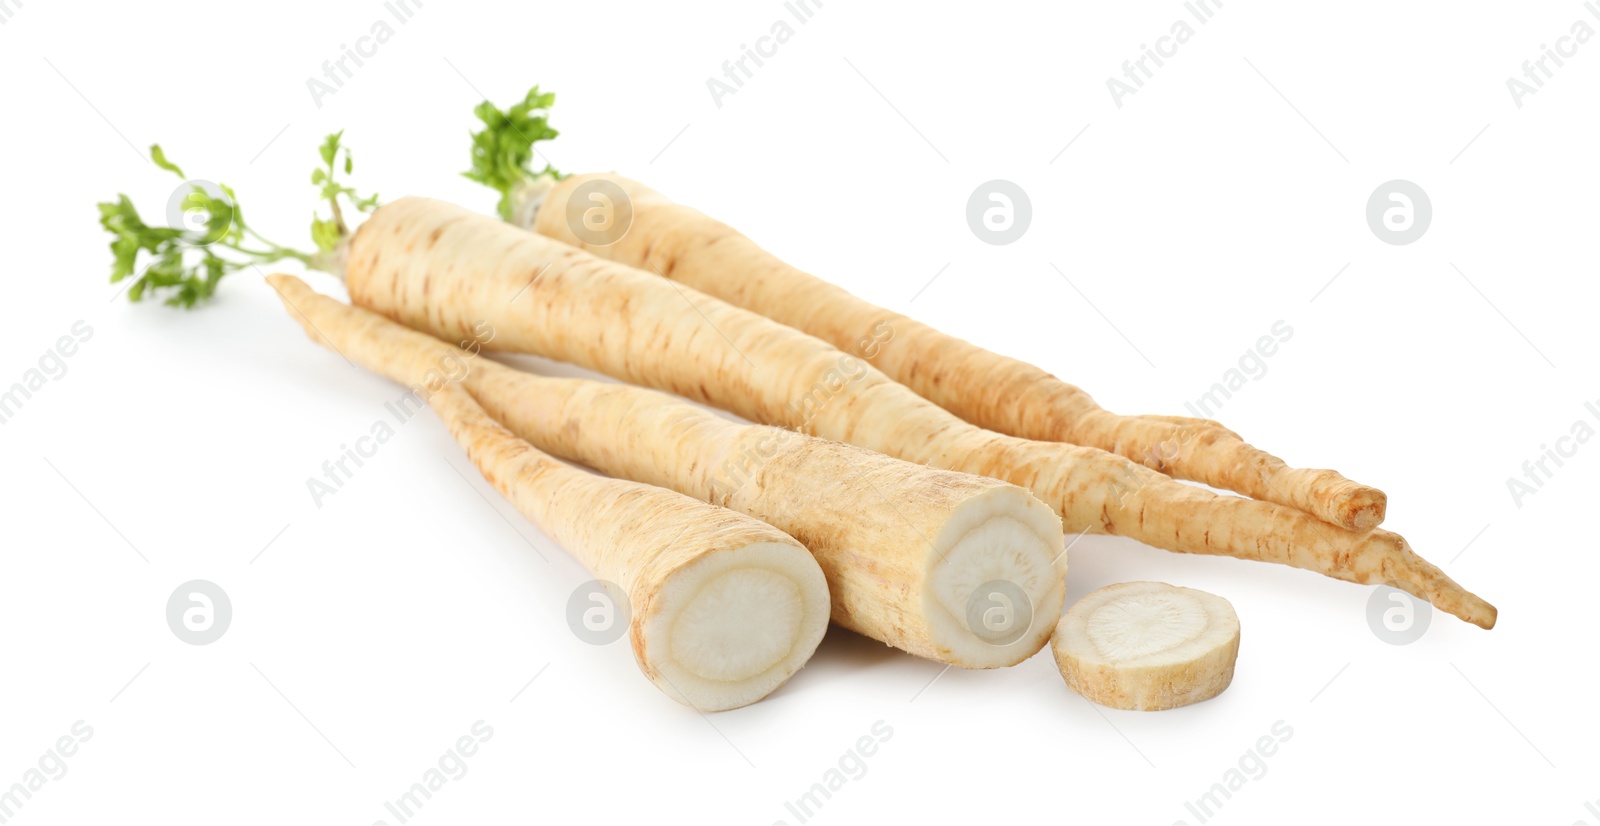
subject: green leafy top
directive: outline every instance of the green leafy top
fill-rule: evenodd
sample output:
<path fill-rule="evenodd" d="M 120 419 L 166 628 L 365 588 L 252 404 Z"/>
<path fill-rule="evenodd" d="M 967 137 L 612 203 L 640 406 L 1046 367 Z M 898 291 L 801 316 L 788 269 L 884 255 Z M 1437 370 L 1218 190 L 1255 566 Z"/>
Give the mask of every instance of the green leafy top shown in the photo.
<path fill-rule="evenodd" d="M 318 151 L 324 165 L 312 171 L 311 185 L 319 187 L 319 195 L 330 207 L 330 217 L 324 219 L 313 213 L 311 229 L 312 238 L 320 253 L 332 253 L 350 233 L 340 205 L 340 197 L 344 198 L 360 213 L 369 213 L 376 208 L 379 198 L 377 193 L 362 198 L 354 188 L 341 184 L 337 178 L 340 168 L 346 174 L 353 174 L 353 159 L 349 148 L 341 145 L 343 130 L 327 136 Z"/>
<path fill-rule="evenodd" d="M 226 185 L 190 180 L 157 144 L 151 147 L 151 161 L 184 181 L 169 200 L 168 213 L 178 218 L 179 227 L 149 226 L 127 196 L 119 194 L 116 201 L 98 203 L 101 226 L 114 236 L 110 246 L 114 258 L 110 280 L 114 283 L 138 275 L 127 294 L 135 303 L 148 295 L 167 291 L 166 304 L 190 309 L 214 294 L 220 279 L 241 269 L 286 260 L 298 261 L 306 267 L 341 274 L 343 249 L 349 233 L 340 204 L 341 197 L 360 212 L 369 212 L 377 205 L 377 194 L 364 198 L 335 179 L 339 165 L 347 175 L 354 168 L 347 148 L 339 164 L 342 132 L 329 135 L 320 149 L 324 165 L 313 173 L 312 181 L 330 207 L 331 217 L 325 219 L 314 214 L 311 231 L 316 253 L 279 245 L 261 236 L 245 222 L 234 191 Z M 147 257 L 141 270 L 141 254 Z"/>
<path fill-rule="evenodd" d="M 538 86 L 533 86 L 522 101 L 503 111 L 489 101 L 482 101 L 473 112 L 484 125 L 482 131 L 472 133 L 472 167 L 463 176 L 501 192 L 498 210 L 504 220 L 511 221 L 515 210 L 515 190 L 526 182 L 544 176 L 560 179 L 563 175 L 547 163 L 537 172 L 532 167 L 537 142 L 556 138 L 559 132 L 548 125 L 548 113 L 555 100 L 554 92 L 541 93 Z"/>

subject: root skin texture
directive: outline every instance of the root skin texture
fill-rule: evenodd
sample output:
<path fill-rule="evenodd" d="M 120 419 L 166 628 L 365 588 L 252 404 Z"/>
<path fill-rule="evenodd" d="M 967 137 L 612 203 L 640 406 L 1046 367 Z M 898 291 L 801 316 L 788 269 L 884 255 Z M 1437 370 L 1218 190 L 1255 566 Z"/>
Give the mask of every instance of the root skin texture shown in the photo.
<path fill-rule="evenodd" d="M 441 338 L 460 342 L 485 323 L 496 331 L 486 348 L 542 355 L 721 408 L 753 421 L 802 431 L 921 464 L 1000 479 L 1026 488 L 1062 516 L 1067 532 L 1109 532 L 1177 552 L 1216 554 L 1290 565 L 1351 582 L 1392 585 L 1485 628 L 1493 625 L 1495 610 L 1412 552 L 1399 536 L 1383 531 L 1363 533 L 1338 528 L 1293 507 L 1210 493 L 1103 450 L 1052 441 L 1031 441 L 974 427 L 858 359 L 804 333 L 671 282 L 446 203 L 408 197 L 379 208 L 353 237 L 347 284 L 354 303 Z"/>
<path fill-rule="evenodd" d="M 1296 508 L 1347 529 L 1368 530 L 1382 522 L 1387 505 L 1383 491 L 1351 481 L 1331 470 L 1293 468 L 1274 456 L 1243 442 L 1237 434 L 1210 420 L 1167 416 L 1121 416 L 1100 408 L 1086 392 L 1030 364 L 1002 356 L 865 301 L 832 284 L 787 265 L 732 228 L 629 179 L 611 174 L 569 176 L 544 193 L 532 229 L 611 260 L 652 272 L 823 339 L 846 352 L 856 353 L 881 330 L 892 330 L 892 341 L 878 341 L 871 361 L 887 375 L 974 425 L 1031 440 L 1071 442 L 1116 453 L 1162 472 Z M 619 241 L 604 245 L 585 244 L 566 221 L 568 198 L 577 186 L 600 179 L 620 187 L 631 199 L 632 227 Z"/>

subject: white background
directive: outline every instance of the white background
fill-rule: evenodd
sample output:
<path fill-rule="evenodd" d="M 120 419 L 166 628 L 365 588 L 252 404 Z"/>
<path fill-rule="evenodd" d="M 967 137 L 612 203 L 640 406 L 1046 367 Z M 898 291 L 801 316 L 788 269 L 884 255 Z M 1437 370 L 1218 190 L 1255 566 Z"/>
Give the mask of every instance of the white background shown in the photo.
<path fill-rule="evenodd" d="M 372 823 L 479 719 L 495 732 L 414 822 L 800 822 L 787 808 L 881 719 L 894 734 L 812 822 L 1201 822 L 1187 808 L 1281 719 L 1294 732 L 1213 822 L 1600 823 L 1595 734 L 1594 506 L 1600 446 L 1585 446 L 1519 507 L 1505 481 L 1572 427 L 1599 394 L 1593 338 L 1599 41 L 1590 41 L 1518 109 L 1505 82 L 1580 19 L 1600 25 L 1577 0 L 1508 6 L 1244 3 L 1231 1 L 1118 109 L 1105 81 L 1188 12 L 1179 4 L 854 4 L 831 0 L 719 109 L 705 81 L 789 11 L 770 3 L 429 3 L 319 109 L 305 81 L 388 13 L 380 3 L 11 2 L 0 32 L 0 223 L 7 239 L 0 387 L 19 380 L 80 319 L 94 335 L 1 429 L 0 786 L 16 782 L 81 718 L 95 733 L 12 822 Z M 125 191 L 154 219 L 177 182 L 142 158 L 157 140 L 191 175 L 231 184 L 257 228 L 282 242 L 305 244 L 315 142 L 345 127 L 362 187 L 492 208 L 493 195 L 462 179 L 472 107 L 483 95 L 508 104 L 536 81 L 559 93 L 550 158 L 564 171 L 618 170 L 732 223 L 787 260 L 950 332 L 1047 367 L 1117 411 L 1181 413 L 1281 318 L 1296 334 L 1216 416 L 1295 464 L 1333 467 L 1390 493 L 1389 526 L 1502 612 L 1489 633 L 1437 613 L 1421 641 L 1391 647 L 1367 627 L 1368 589 L 1282 568 L 1159 552 L 1119 538 L 1087 538 L 1072 549 L 1068 601 L 1115 580 L 1158 579 L 1211 590 L 1233 601 L 1245 629 L 1235 684 L 1215 701 L 1153 715 L 1099 709 L 1066 690 L 1047 652 L 1007 671 L 950 672 L 835 629 L 805 671 L 760 705 L 706 718 L 672 702 L 639 676 L 625 643 L 593 648 L 572 637 L 562 611 L 585 573 L 486 487 L 429 413 L 411 420 L 347 486 L 317 509 L 304 482 L 370 427 L 399 390 L 309 343 L 254 272 L 230 277 L 214 303 L 194 313 L 118 299 L 93 204 Z M 1364 220 L 1368 195 L 1395 177 L 1417 182 L 1432 197 L 1433 226 L 1410 246 L 1381 244 Z M 982 244 L 964 222 L 967 195 L 997 177 L 1031 194 L 1033 226 L 1011 246 Z M 201 577 L 232 596 L 233 625 L 209 647 L 180 643 L 163 618 L 173 588 Z"/>

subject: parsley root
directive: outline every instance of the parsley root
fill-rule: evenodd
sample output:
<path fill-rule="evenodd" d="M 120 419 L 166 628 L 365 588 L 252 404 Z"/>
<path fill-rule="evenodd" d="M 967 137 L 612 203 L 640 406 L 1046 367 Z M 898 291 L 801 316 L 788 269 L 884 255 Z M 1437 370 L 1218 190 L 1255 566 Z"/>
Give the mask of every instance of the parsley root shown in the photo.
<path fill-rule="evenodd" d="M 404 198 L 377 209 L 351 240 L 346 283 L 354 302 L 420 330 L 454 340 L 485 320 L 498 331 L 492 348 L 543 355 L 723 408 L 756 422 L 794 428 L 911 461 L 1001 479 L 1027 488 L 1062 516 L 1069 530 L 1117 533 L 1172 551 L 1226 555 L 1291 565 L 1352 582 L 1391 584 L 1483 628 L 1494 625 L 1495 609 L 1415 554 L 1401 537 L 1386 531 L 1356 532 L 1328 524 L 1292 507 L 1210 493 L 1096 448 L 1020 439 L 973 426 L 860 361 L 816 338 L 662 278 L 619 264 L 455 206 L 420 198 Z"/>

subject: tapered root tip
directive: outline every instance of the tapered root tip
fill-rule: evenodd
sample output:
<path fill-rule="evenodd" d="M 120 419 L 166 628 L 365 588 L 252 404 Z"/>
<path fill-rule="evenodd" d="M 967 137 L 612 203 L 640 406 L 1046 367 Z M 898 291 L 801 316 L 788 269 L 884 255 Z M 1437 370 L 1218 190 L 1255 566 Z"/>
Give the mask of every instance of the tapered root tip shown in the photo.
<path fill-rule="evenodd" d="M 1481 598 L 1451 582 L 1446 588 L 1420 586 L 1415 583 L 1404 581 L 1394 581 L 1392 586 L 1428 602 L 1438 609 L 1455 616 L 1468 623 L 1487 630 L 1495 626 L 1498 613 L 1494 606 Z"/>
<path fill-rule="evenodd" d="M 1360 532 L 1370 531 L 1378 527 L 1384 520 L 1386 515 L 1387 497 L 1385 493 L 1374 488 L 1360 486 L 1348 496 L 1344 506 L 1345 510 L 1343 527 Z"/>
<path fill-rule="evenodd" d="M 1386 575 L 1378 580 L 1430 603 L 1436 608 L 1484 629 L 1492 629 L 1496 623 L 1498 612 L 1494 606 L 1461 586 L 1434 565 L 1416 554 L 1402 537 L 1385 531 L 1375 531 L 1369 540 L 1379 544 L 1395 543 L 1397 552 L 1391 556 Z"/>
<path fill-rule="evenodd" d="M 291 314 L 314 340 L 320 338 L 314 331 L 301 306 L 309 298 L 325 298 L 316 293 L 304 281 L 292 275 L 280 273 L 266 275 L 266 282 L 276 293 L 285 306 L 291 310 Z"/>
<path fill-rule="evenodd" d="M 1297 505 L 1320 519 L 1345 529 L 1363 533 L 1372 531 L 1384 521 L 1387 508 L 1387 495 L 1381 490 L 1346 479 L 1333 471 L 1320 470 L 1316 471 L 1297 471 L 1313 481 L 1306 491 L 1307 500 Z M 1292 505 L 1297 503 L 1283 502 Z"/>
<path fill-rule="evenodd" d="M 1469 623 L 1486 630 L 1493 628 L 1497 621 L 1498 611 L 1493 605 L 1475 595 L 1456 586 L 1455 591 L 1437 595 L 1432 601 L 1435 606 Z"/>
<path fill-rule="evenodd" d="M 1493 629 L 1497 621 L 1497 609 L 1492 605 L 1479 599 L 1481 605 L 1476 616 L 1479 618 L 1472 620 L 1468 620 L 1473 624 L 1486 630 Z"/>
<path fill-rule="evenodd" d="M 1271 478 L 1262 477 L 1266 489 L 1254 492 L 1257 498 L 1296 508 L 1332 525 L 1362 533 L 1370 532 L 1383 522 L 1387 508 L 1387 495 L 1379 489 L 1352 481 L 1332 469 L 1284 468 Z"/>
<path fill-rule="evenodd" d="M 650 603 L 647 616 L 636 617 L 634 649 L 644 669 L 667 695 L 701 711 L 720 711 L 748 705 L 766 696 L 799 670 L 812 655 L 826 630 L 830 609 L 828 585 L 815 559 L 800 545 L 760 541 L 737 548 L 713 552 L 673 572 Z"/>

